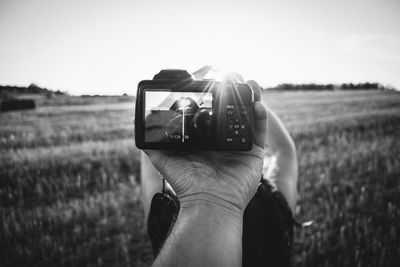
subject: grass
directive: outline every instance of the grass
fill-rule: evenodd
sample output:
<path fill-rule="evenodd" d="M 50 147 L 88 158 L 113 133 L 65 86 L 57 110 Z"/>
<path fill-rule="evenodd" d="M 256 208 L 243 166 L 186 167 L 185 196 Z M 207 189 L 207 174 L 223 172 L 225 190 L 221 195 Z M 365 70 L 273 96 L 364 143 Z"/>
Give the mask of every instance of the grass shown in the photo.
<path fill-rule="evenodd" d="M 139 199 L 139 151 L 134 147 L 133 132 L 133 103 L 115 99 L 94 101 L 64 98 L 47 100 L 37 110 L 0 114 L 0 266 L 148 266 L 152 260 L 151 248 L 145 232 L 142 219 L 143 215 Z M 295 140 L 298 151 L 299 165 L 299 199 L 296 216 L 299 221 L 310 222 L 307 227 L 296 229 L 293 262 L 294 266 L 400 266 L 400 93 L 371 91 L 352 92 L 304 92 L 264 93 L 264 101 L 277 112 L 289 129 Z"/>

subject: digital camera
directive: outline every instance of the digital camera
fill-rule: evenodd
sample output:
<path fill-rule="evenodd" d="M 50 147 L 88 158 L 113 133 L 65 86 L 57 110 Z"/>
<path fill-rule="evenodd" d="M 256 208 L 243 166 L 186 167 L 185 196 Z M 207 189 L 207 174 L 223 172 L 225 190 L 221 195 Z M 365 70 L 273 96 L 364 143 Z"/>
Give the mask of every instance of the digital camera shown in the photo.
<path fill-rule="evenodd" d="M 180 150 L 223 150 L 246 151 L 252 148 L 254 112 L 254 92 L 247 84 L 209 80 L 194 80 L 186 70 L 162 70 L 151 80 L 143 80 L 138 85 L 136 100 L 135 121 L 135 138 L 136 146 L 141 149 Z"/>

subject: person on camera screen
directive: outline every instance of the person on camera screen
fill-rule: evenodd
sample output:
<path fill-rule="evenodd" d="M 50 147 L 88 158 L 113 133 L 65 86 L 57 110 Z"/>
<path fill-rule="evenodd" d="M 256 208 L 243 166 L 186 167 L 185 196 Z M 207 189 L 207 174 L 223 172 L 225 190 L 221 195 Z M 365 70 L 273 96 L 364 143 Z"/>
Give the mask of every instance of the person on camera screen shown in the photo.
<path fill-rule="evenodd" d="M 212 112 L 211 103 L 206 103 L 206 101 L 200 97 L 197 102 L 194 93 L 171 93 L 164 99 L 164 101 L 155 108 L 153 107 L 147 114 L 145 121 L 146 142 L 181 142 L 183 137 L 185 142 L 189 142 L 193 141 L 198 142 L 206 141 L 207 138 L 211 136 L 212 132 L 211 126 L 212 122 Z M 172 101 L 173 102 L 168 109 L 162 108 L 168 103 Z"/>

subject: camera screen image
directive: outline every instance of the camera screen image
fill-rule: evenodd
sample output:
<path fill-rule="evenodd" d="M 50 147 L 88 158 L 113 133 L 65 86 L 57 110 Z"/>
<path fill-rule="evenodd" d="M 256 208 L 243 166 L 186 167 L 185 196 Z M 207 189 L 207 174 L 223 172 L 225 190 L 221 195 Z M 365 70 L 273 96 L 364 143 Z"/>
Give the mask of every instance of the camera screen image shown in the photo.
<path fill-rule="evenodd" d="M 212 109 L 213 97 L 211 92 L 178 92 L 153 89 L 145 91 L 145 129 L 144 136 L 145 142 L 182 143 L 206 142 L 212 135 L 212 130 L 213 118 Z"/>

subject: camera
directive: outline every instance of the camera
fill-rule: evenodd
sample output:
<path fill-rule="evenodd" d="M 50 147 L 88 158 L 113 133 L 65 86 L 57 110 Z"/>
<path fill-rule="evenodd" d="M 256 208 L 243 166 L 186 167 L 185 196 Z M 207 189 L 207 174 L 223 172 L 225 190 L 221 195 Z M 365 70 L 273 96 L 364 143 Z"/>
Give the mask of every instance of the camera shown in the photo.
<path fill-rule="evenodd" d="M 162 70 L 151 80 L 144 80 L 139 83 L 136 98 L 135 121 L 135 138 L 136 146 L 141 149 L 180 150 L 215 150 L 246 151 L 251 149 L 253 141 L 254 107 L 254 91 L 246 84 L 227 81 L 203 80 L 194 80 L 186 70 Z"/>

